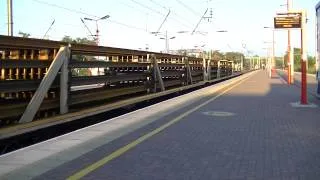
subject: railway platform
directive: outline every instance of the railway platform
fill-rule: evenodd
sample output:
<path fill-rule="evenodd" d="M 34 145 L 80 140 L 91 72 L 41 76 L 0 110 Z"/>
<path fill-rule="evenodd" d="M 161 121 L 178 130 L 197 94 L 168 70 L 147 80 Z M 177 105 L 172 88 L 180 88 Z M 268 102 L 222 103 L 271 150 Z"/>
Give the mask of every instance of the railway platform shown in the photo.
<path fill-rule="evenodd" d="M 270 79 L 265 70 L 259 70 L 180 96 L 176 97 L 95 125 L 0 156 L 0 179 L 135 179 L 139 180 L 148 179 L 270 179 L 320 179 L 320 121 L 319 100 L 313 96 L 309 96 L 310 106 L 304 108 L 296 105 L 299 100 L 300 89 L 295 86 L 288 86 L 281 76 L 277 76 Z"/>
<path fill-rule="evenodd" d="M 317 96 L 318 81 L 315 74 L 307 74 L 307 90 L 311 96 Z M 301 86 L 301 73 L 299 72 L 295 72 L 294 77 L 294 85 L 300 88 Z M 279 75 L 280 75 L 284 78 L 283 79 L 287 80 L 287 71 L 279 70 L 278 69 Z"/>

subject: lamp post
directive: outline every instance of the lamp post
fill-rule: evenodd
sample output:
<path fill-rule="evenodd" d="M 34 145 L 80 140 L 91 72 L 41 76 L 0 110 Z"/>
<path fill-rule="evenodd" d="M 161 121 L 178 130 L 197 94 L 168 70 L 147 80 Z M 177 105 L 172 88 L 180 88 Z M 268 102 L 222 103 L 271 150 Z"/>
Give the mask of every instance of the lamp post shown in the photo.
<path fill-rule="evenodd" d="M 165 34 L 165 38 L 161 38 L 159 39 L 164 39 L 165 41 L 166 53 L 169 53 L 169 39 L 172 40 L 170 39 L 174 39 L 177 37 L 173 36 L 169 38 L 168 39 L 168 34 L 166 30 Z"/>
<path fill-rule="evenodd" d="M 96 25 L 96 33 L 95 37 L 96 45 L 99 46 L 99 34 L 98 21 L 103 20 L 104 20 L 110 17 L 109 15 L 106 15 L 100 18 L 96 19 L 94 19 L 85 17 L 84 20 L 91 21 L 95 21 Z M 100 75 L 100 69 L 98 66 L 97 72 L 98 70 L 98 75 Z M 97 59 L 99 60 L 99 55 Z"/>
<path fill-rule="evenodd" d="M 100 18 L 96 19 L 94 19 L 85 17 L 84 20 L 93 21 L 95 21 L 96 25 L 96 34 L 95 37 L 96 35 L 95 41 L 96 39 L 96 44 L 99 45 L 99 34 L 98 21 L 103 20 L 104 20 L 110 17 L 109 15 L 106 15 Z"/>
<path fill-rule="evenodd" d="M 160 32 L 151 32 L 151 34 L 159 35 L 159 34 L 164 36 L 165 37 L 160 37 L 160 39 L 165 40 L 165 52 L 168 53 L 169 53 L 169 40 L 177 38 L 175 36 L 169 37 L 168 38 L 168 33 L 166 30 L 164 34 L 163 34 Z"/>
<path fill-rule="evenodd" d="M 194 48 L 197 48 L 199 49 L 198 50 L 199 56 L 198 54 L 199 58 L 201 54 L 201 58 L 205 58 L 206 56 L 204 48 L 206 45 L 207 44 L 202 44 L 204 45 L 195 45 Z M 196 50 L 197 50 L 197 49 L 194 49 Z"/>
<path fill-rule="evenodd" d="M 275 31 L 273 27 L 263 27 L 267 29 L 272 29 L 272 59 L 270 63 L 269 77 L 272 77 L 272 71 L 274 71 L 275 65 Z"/>
<path fill-rule="evenodd" d="M 270 47 L 266 47 L 268 48 L 264 48 L 262 49 L 266 50 L 266 57 L 264 59 L 264 65 L 263 63 L 264 67 L 263 65 L 264 69 L 268 70 L 267 69 L 267 65 L 269 64 L 269 61 L 271 49 Z"/>
<path fill-rule="evenodd" d="M 294 80 L 294 67 L 293 52 L 291 48 L 291 32 L 289 28 L 288 31 L 287 29 L 288 33 L 287 52 L 287 58 L 288 70 L 287 75 L 288 73 L 288 85 L 293 84 Z M 287 12 L 291 12 L 290 11 L 292 7 L 292 0 L 287 0 L 287 3 L 279 6 L 286 6 L 287 10 Z"/>

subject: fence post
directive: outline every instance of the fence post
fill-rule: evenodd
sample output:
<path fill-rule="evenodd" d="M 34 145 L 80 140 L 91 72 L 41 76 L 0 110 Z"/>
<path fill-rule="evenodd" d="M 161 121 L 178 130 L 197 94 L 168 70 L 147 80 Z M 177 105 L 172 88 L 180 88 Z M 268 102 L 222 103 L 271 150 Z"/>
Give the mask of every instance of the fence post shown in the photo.
<path fill-rule="evenodd" d="M 164 83 L 162 77 L 157 61 L 156 56 L 153 54 L 151 54 L 151 60 L 153 64 L 154 79 L 156 80 L 154 86 L 155 84 L 155 93 L 156 91 L 156 85 L 158 81 L 160 86 L 161 91 L 165 91 Z"/>
<path fill-rule="evenodd" d="M 61 47 L 58 52 L 56 57 L 55 57 L 48 70 L 41 82 L 33 97 L 32 98 L 26 108 L 25 111 L 19 121 L 19 123 L 31 122 L 39 109 L 40 106 L 45 96 L 52 84 L 56 77 L 64 62 L 68 60 L 69 58 L 69 47 Z"/>
<path fill-rule="evenodd" d="M 221 76 L 220 62 L 221 61 L 218 61 L 217 74 L 217 78 L 220 78 Z"/>
<path fill-rule="evenodd" d="M 185 64 L 186 68 L 187 80 L 187 84 L 189 84 L 189 81 L 191 85 L 193 83 L 191 69 L 189 63 L 189 61 L 187 57 L 184 57 Z"/>
<path fill-rule="evenodd" d="M 60 114 L 63 114 L 68 113 L 68 104 L 69 86 L 69 74 L 68 63 L 69 65 L 70 53 L 71 55 L 69 48 L 67 48 L 66 51 L 66 57 L 68 57 L 69 58 L 64 58 L 63 63 L 61 67 L 60 82 Z"/>

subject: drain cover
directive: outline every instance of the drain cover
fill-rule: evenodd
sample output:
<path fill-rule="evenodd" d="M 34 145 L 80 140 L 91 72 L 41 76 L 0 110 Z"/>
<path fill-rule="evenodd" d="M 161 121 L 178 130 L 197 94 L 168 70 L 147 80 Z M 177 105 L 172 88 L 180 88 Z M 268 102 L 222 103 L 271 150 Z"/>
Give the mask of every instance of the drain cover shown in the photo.
<path fill-rule="evenodd" d="M 208 111 L 206 112 L 202 112 L 202 114 L 210 116 L 226 117 L 230 116 L 234 116 L 236 114 L 231 112 L 217 111 Z"/>

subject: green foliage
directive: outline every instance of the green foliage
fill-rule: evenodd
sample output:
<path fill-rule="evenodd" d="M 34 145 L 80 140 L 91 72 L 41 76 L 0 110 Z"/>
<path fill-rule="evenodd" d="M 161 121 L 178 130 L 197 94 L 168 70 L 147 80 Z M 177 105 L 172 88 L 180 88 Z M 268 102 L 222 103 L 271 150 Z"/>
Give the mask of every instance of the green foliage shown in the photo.
<path fill-rule="evenodd" d="M 79 38 L 79 37 L 74 39 L 69 36 L 64 36 L 62 40 L 64 42 L 66 42 L 72 44 L 82 44 L 93 45 L 97 45 L 95 41 L 94 40 L 90 40 L 86 38 Z M 77 69 L 72 69 L 72 75 L 75 76 L 90 76 L 90 71 L 86 68 L 75 68 Z M 86 61 L 95 60 L 94 56 L 89 56 L 78 54 L 74 55 L 72 57 L 73 60 L 83 61 Z"/>
<path fill-rule="evenodd" d="M 72 69 L 71 72 L 72 72 L 72 76 L 90 76 L 90 71 L 86 68 L 75 68 L 77 69 Z"/>
<path fill-rule="evenodd" d="M 293 56 L 294 58 L 294 70 L 300 72 L 301 72 L 301 49 L 299 48 L 294 48 Z"/>
<path fill-rule="evenodd" d="M 301 49 L 299 48 L 294 48 L 293 56 L 294 58 L 294 70 L 298 72 L 301 72 Z M 308 73 L 310 73 L 314 74 L 316 71 L 316 66 L 315 68 L 316 63 L 316 60 L 314 56 L 308 56 L 308 60 L 307 58 L 308 64 Z M 285 62 L 287 62 L 287 60 L 288 55 L 286 51 L 285 57 L 284 55 L 285 61 Z M 286 64 L 287 67 L 287 63 Z"/>
<path fill-rule="evenodd" d="M 282 70 L 283 66 L 283 57 L 275 57 L 275 62 L 276 68 L 281 68 Z"/>
<path fill-rule="evenodd" d="M 236 63 L 240 63 L 242 58 L 243 59 L 244 59 L 244 55 L 242 53 L 238 52 L 226 52 L 225 54 L 225 58 L 228 60 L 234 61 Z"/>
<path fill-rule="evenodd" d="M 96 45 L 96 42 L 94 40 L 90 40 L 86 38 L 79 38 L 79 37 L 74 39 L 69 36 L 64 36 L 62 40 L 64 42 L 66 42 L 72 44 L 83 44 L 92 45 Z M 75 55 L 74 56 L 73 54 L 72 59 L 82 61 L 86 61 L 92 60 L 96 59 L 92 56 L 87 56 L 79 54 Z"/>
<path fill-rule="evenodd" d="M 224 60 L 222 59 L 230 60 L 234 61 L 236 63 L 240 63 L 243 58 L 244 60 L 244 55 L 242 53 L 238 52 L 229 52 L 223 53 L 218 50 L 211 50 L 209 51 L 205 51 L 204 50 L 203 55 L 207 58 L 211 57 L 213 60 Z M 191 57 L 196 57 L 196 55 L 194 54 L 187 54 L 188 50 L 184 49 L 181 49 L 177 51 L 178 56 L 179 55 L 187 55 Z"/>
<path fill-rule="evenodd" d="M 211 51 L 211 56 L 213 60 L 220 60 L 224 58 L 224 54 L 220 52 L 217 50 L 213 51 Z"/>
<path fill-rule="evenodd" d="M 308 56 L 308 73 L 313 74 L 317 73 L 316 72 L 316 58 L 313 56 Z"/>
<path fill-rule="evenodd" d="M 29 33 L 25 33 L 21 31 L 20 30 L 18 34 L 22 36 L 21 37 L 25 38 L 29 38 L 31 35 Z"/>
<path fill-rule="evenodd" d="M 283 55 L 284 61 L 284 67 L 287 68 L 288 66 L 288 61 L 287 63 L 288 59 L 288 53 L 287 50 L 284 56 Z"/>
<path fill-rule="evenodd" d="M 250 61 L 249 59 L 245 59 L 245 57 L 243 53 L 239 52 L 226 52 L 224 55 L 224 59 L 230 60 L 234 62 L 235 65 L 240 66 L 241 62 L 242 64 L 244 69 L 249 69 L 250 65 Z"/>
<path fill-rule="evenodd" d="M 93 45 L 97 45 L 95 41 L 94 40 L 90 40 L 86 38 L 79 38 L 79 37 L 74 39 L 69 36 L 64 36 L 62 40 L 64 42 L 72 43 L 77 44 L 82 44 Z"/>

